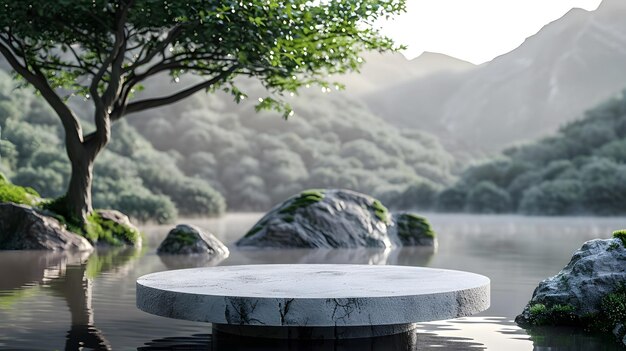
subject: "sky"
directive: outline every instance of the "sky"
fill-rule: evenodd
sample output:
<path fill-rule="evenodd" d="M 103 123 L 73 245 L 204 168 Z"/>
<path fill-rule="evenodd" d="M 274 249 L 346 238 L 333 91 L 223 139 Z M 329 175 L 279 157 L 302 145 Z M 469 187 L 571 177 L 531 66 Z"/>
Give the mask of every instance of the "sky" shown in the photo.
<path fill-rule="evenodd" d="M 528 37 L 538 32 L 544 25 L 561 17 L 573 7 L 578 7 L 588 10 L 595 10 L 602 0 L 407 0 L 407 12 L 393 20 L 381 22 L 383 33 L 391 37 L 397 42 L 409 46 L 403 54 L 410 60 L 425 51 L 442 53 L 477 64 L 483 63 L 514 49 Z"/>

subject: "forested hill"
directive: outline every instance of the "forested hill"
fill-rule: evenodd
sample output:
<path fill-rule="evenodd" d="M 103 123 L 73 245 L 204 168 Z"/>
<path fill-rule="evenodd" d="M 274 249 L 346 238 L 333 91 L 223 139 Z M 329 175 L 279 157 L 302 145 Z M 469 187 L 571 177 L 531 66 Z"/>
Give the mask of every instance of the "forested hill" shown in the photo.
<path fill-rule="evenodd" d="M 439 197 L 439 209 L 451 211 L 490 212 L 518 212 L 526 214 L 551 215 L 579 214 L 626 215 L 626 97 L 624 93 L 587 112 L 584 118 L 564 126 L 557 134 L 534 143 L 505 150 L 501 158 L 470 168 L 465 171 L 457 184 L 441 193 Z"/>
<path fill-rule="evenodd" d="M 315 92 L 310 88 L 292 101 L 297 114 L 285 122 L 278 113 L 255 113 L 252 103 L 234 104 L 227 94 L 208 95 L 198 94 L 176 105 L 129 117 L 124 121 L 114 123 L 111 143 L 96 161 L 93 194 L 94 206 L 100 208 L 116 208 L 140 220 L 172 221 L 177 212 L 184 216 L 204 216 L 222 213 L 227 203 L 229 210 L 266 210 L 272 205 L 305 188 L 318 187 L 340 187 L 366 192 L 379 197 L 393 207 L 414 207 L 414 199 L 430 200 L 435 192 L 452 181 L 451 171 L 456 163 L 432 136 L 413 130 L 399 130 L 372 114 L 359 103 L 337 92 L 326 94 Z M 63 144 L 63 132 L 59 120 L 41 99 L 27 89 L 14 89 L 14 83 L 6 73 L 0 71 L 0 172 L 5 173 L 15 184 L 30 186 L 46 197 L 57 197 L 65 192 L 70 170 Z M 147 85 L 146 93 L 158 94 L 170 84 L 168 76 Z M 74 104 L 90 130 L 90 115 L 75 99 Z M 251 97 L 262 93 L 251 86 Z"/>
<path fill-rule="evenodd" d="M 182 215 L 215 215 L 224 211 L 225 205 L 223 197 L 211 187 L 207 181 L 188 177 L 176 167 L 176 157 L 156 150 L 124 120 L 113 126 L 113 139 L 95 165 L 95 181 L 93 185 L 93 202 L 95 208 L 116 208 L 141 221 L 152 220 L 163 222 L 173 221 L 178 212 Z M 36 96 L 28 89 L 15 89 L 14 81 L 5 73 L 0 70 L 0 172 L 6 175 L 16 184 L 33 187 L 44 197 L 58 197 L 65 192 L 70 173 L 70 167 L 63 142 L 64 133 L 59 120 L 41 97 Z M 85 121 L 86 130 L 93 129 L 93 125 Z"/>
<path fill-rule="evenodd" d="M 266 94 L 252 83 L 242 83 L 241 88 L 251 95 L 247 102 L 236 105 L 228 95 L 220 93 L 208 96 L 200 94 L 175 105 L 128 118 L 129 122 L 158 149 L 176 155 L 179 167 L 187 174 L 208 181 L 227 198 L 229 208 L 237 210 L 263 210 L 304 188 L 335 187 L 352 189 L 374 195 L 393 207 L 414 207 L 405 201 L 415 201 L 414 192 L 423 192 L 432 198 L 432 193 L 453 180 L 451 173 L 455 163 L 453 157 L 442 148 L 437 139 L 420 131 L 408 129 L 397 129 L 373 114 L 358 101 L 341 92 L 322 93 L 319 88 L 303 89 L 300 96 L 286 99 L 294 107 L 295 115 L 286 121 L 276 112 L 256 113 L 253 107 L 259 97 Z M 159 83 L 146 86 L 146 94 L 161 95 Z"/>

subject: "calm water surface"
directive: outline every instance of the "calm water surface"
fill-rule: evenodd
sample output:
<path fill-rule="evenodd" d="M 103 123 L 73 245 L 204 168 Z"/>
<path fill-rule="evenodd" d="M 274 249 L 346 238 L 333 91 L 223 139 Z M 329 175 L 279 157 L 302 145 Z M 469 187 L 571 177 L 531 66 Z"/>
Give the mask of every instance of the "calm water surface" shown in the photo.
<path fill-rule="evenodd" d="M 0 252 L 0 350 L 202 350 L 217 349 L 217 339 L 213 341 L 208 324 L 175 320 L 149 315 L 135 308 L 135 279 L 142 275 L 162 270 L 220 265 L 275 263 L 328 263 L 393 264 L 466 270 L 488 276 L 492 281 L 491 309 L 469 318 L 420 324 L 417 334 L 412 337 L 410 350 L 620 350 L 611 337 L 593 336 L 566 329 L 548 328 L 530 331 L 518 328 L 512 320 L 522 309 L 539 281 L 558 272 L 569 260 L 573 251 L 586 240 L 609 237 L 612 230 L 626 227 L 626 218 L 536 218 L 509 216 L 429 215 L 439 237 L 438 251 L 409 248 L 389 251 L 371 250 L 271 250 L 245 251 L 235 249 L 232 244 L 257 221 L 261 214 L 230 214 L 221 219 L 180 221 L 197 225 L 214 233 L 231 248 L 231 256 L 221 262 L 190 258 L 161 258 L 154 251 L 171 226 L 143 226 L 147 239 L 142 250 L 101 250 L 89 256 L 59 254 L 42 252 Z M 360 346 L 332 344 L 317 348 L 327 350 L 362 350 Z M 394 340 L 377 340 L 393 349 Z M 273 349 L 268 345 L 258 345 L 257 350 Z M 232 350 L 225 346 L 219 350 Z"/>

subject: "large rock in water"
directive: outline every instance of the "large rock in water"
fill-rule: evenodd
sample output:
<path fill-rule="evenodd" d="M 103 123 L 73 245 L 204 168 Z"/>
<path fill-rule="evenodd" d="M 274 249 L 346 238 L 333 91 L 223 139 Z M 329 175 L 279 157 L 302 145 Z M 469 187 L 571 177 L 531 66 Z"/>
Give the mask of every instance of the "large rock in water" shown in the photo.
<path fill-rule="evenodd" d="M 177 226 L 169 232 L 167 236 L 157 249 L 157 254 L 172 254 L 179 255 L 202 254 L 219 257 L 226 257 L 230 254 L 228 248 L 218 239 L 213 234 L 204 232 L 200 229 L 191 225 L 182 224 Z"/>
<path fill-rule="evenodd" d="M 531 300 L 520 315 L 516 317 L 516 322 L 522 326 L 571 324 L 594 328 L 600 327 L 606 331 L 613 331 L 620 339 L 624 338 L 626 331 L 623 325 L 626 320 L 616 323 L 612 320 L 611 314 L 617 313 L 612 306 L 616 304 L 621 311 L 616 311 L 621 314 L 626 313 L 626 249 L 621 239 L 599 239 L 588 241 L 578 250 L 574 254 L 567 266 L 556 275 L 541 282 L 535 290 Z"/>
<path fill-rule="evenodd" d="M 0 250 L 50 250 L 59 251 L 63 250 L 84 251 L 94 250 L 92 246 L 85 238 L 66 230 L 57 219 L 46 215 L 30 207 L 11 203 L 0 203 Z"/>
<path fill-rule="evenodd" d="M 429 224 L 423 218 L 410 214 L 391 215 L 379 201 L 367 195 L 347 190 L 307 190 L 291 198 L 269 211 L 236 245 L 242 247 L 305 248 L 356 248 L 361 247 L 384 248 L 408 245 L 419 245 L 434 246 L 435 238 Z"/>

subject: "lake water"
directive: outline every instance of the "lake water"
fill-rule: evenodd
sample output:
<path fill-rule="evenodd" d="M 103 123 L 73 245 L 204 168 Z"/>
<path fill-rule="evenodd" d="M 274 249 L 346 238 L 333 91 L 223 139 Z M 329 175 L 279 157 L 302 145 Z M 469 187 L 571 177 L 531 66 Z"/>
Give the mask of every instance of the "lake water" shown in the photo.
<path fill-rule="evenodd" d="M 547 218 L 508 216 L 428 215 L 439 237 L 439 246 L 436 251 L 413 248 L 383 251 L 379 250 L 237 250 L 231 245 L 259 219 L 260 214 L 230 214 L 220 219 L 179 221 L 197 225 L 214 233 L 231 248 L 231 256 L 220 262 L 185 257 L 164 259 L 155 254 L 156 248 L 172 226 L 145 226 L 141 228 L 147 236 L 143 250 L 100 250 L 90 256 L 40 252 L 0 252 L 0 350 L 70 350 L 87 349 L 108 350 L 217 350 L 216 341 L 211 339 L 209 324 L 175 320 L 149 315 L 135 308 L 135 279 L 142 275 L 163 270 L 206 266 L 272 263 L 335 263 L 407 265 L 464 270 L 489 276 L 492 283 L 491 307 L 481 314 L 466 318 L 421 324 L 412 340 L 411 350 L 621 350 L 610 336 L 595 336 L 563 328 L 546 328 L 530 331 L 521 329 L 512 321 L 525 305 L 539 281 L 557 273 L 569 260 L 572 253 L 586 240 L 609 237 L 613 230 L 626 227 L 626 218 Z M 335 350 L 359 350 L 363 348 L 333 344 L 314 349 Z M 272 349 L 266 345 L 258 345 L 259 350 Z"/>

